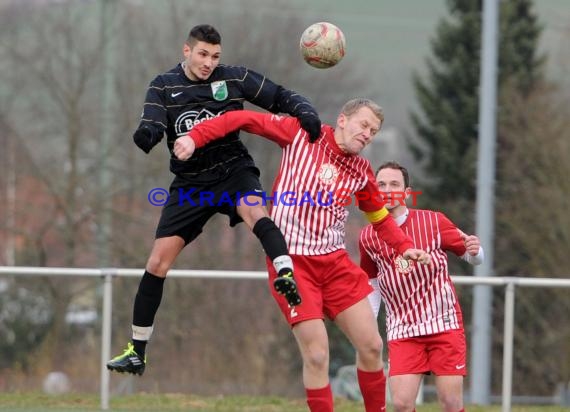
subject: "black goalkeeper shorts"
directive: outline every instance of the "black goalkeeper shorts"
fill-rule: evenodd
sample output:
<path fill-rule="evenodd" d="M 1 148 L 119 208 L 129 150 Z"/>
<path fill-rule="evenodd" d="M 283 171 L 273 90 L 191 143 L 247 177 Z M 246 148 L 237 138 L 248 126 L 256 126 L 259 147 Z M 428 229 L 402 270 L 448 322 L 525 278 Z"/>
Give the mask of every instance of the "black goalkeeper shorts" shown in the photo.
<path fill-rule="evenodd" d="M 180 236 L 188 244 L 198 237 L 207 221 L 217 213 L 228 215 L 232 227 L 243 221 L 237 213 L 236 206 L 246 204 L 242 197 L 252 195 L 261 197 L 263 192 L 259 177 L 259 170 L 255 167 L 246 167 L 232 171 L 229 175 L 214 182 L 195 182 L 176 176 L 169 189 L 169 199 L 163 208 L 156 232 L 156 239 L 173 236 Z"/>

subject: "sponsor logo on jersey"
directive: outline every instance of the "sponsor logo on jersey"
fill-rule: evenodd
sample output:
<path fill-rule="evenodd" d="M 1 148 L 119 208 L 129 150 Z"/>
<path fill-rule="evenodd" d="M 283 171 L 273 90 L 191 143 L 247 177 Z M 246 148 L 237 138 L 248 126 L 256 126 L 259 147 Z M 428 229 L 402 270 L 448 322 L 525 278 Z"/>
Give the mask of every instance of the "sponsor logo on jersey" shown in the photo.
<path fill-rule="evenodd" d="M 175 131 L 178 137 L 185 135 L 196 125 L 206 120 L 211 119 L 218 116 L 223 113 L 215 114 L 205 109 L 199 111 L 194 110 L 185 112 L 179 115 L 174 124 Z"/>
<path fill-rule="evenodd" d="M 408 274 L 413 271 L 414 265 L 414 264 L 412 260 L 405 259 L 403 256 L 399 255 L 395 260 L 395 262 L 396 270 L 401 274 Z"/>
<path fill-rule="evenodd" d="M 329 163 L 326 163 L 321 165 L 317 174 L 319 180 L 322 185 L 327 186 L 333 185 L 336 181 L 339 175 L 338 169 L 334 165 Z"/>
<path fill-rule="evenodd" d="M 227 99 L 228 95 L 228 91 L 227 86 L 225 81 L 217 81 L 211 83 L 211 87 L 213 96 L 215 100 L 220 101 Z"/>

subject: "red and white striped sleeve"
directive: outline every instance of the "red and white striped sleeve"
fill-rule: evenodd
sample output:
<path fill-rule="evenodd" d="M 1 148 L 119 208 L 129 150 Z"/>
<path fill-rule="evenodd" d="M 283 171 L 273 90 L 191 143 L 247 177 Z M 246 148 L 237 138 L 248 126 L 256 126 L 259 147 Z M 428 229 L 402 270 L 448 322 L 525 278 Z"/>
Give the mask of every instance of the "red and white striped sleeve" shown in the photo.
<path fill-rule="evenodd" d="M 197 148 L 201 147 L 214 140 L 224 137 L 229 133 L 240 129 L 269 139 L 275 142 L 280 146 L 283 147 L 291 143 L 301 128 L 297 118 L 267 113 L 263 113 L 247 110 L 235 110 L 223 114 L 219 116 L 205 121 L 193 127 L 188 133 L 195 143 Z"/>
<path fill-rule="evenodd" d="M 440 212 L 436 212 L 439 223 L 439 229 L 441 237 L 441 248 L 444 250 L 450 251 L 457 256 L 463 256 L 466 251 L 465 243 L 461 237 L 460 230 L 456 226 L 447 216 Z"/>

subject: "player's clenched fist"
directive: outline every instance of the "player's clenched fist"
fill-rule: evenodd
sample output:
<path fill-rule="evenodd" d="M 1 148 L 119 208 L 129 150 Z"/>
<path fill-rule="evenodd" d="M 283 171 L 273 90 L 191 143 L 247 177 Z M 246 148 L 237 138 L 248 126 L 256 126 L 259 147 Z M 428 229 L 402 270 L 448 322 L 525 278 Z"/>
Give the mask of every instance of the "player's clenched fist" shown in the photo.
<path fill-rule="evenodd" d="M 420 249 L 409 249 L 404 252 L 403 256 L 404 258 L 414 260 L 422 264 L 430 264 L 431 262 L 431 255 Z"/>
<path fill-rule="evenodd" d="M 186 160 L 191 157 L 195 150 L 195 142 L 190 136 L 186 135 L 179 138 L 175 140 L 173 151 L 174 155 L 180 160 Z"/>
<path fill-rule="evenodd" d="M 472 256 L 476 256 L 479 254 L 480 246 L 480 241 L 478 237 L 474 235 L 468 235 L 462 231 L 458 229 L 456 230 L 458 230 L 462 240 L 463 240 L 466 248 L 466 251 Z"/>

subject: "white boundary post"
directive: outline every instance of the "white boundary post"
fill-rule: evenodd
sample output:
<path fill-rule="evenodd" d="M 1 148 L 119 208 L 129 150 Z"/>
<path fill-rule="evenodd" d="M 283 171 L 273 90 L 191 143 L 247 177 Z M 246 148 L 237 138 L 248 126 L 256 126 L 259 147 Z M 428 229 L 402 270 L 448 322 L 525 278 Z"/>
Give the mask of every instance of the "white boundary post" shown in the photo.
<path fill-rule="evenodd" d="M 109 409 L 110 377 L 110 373 L 106 367 L 106 362 L 110 359 L 111 353 L 110 349 L 111 345 L 112 313 L 112 280 L 115 270 L 103 270 L 104 281 L 103 286 L 102 321 L 101 332 L 102 336 L 101 345 L 101 389 L 101 409 L 105 410 Z"/>
<path fill-rule="evenodd" d="M 503 363 L 502 396 L 502 412 L 508 412 L 511 410 L 512 384 L 513 351 L 514 333 L 515 301 L 515 286 L 514 282 L 509 282 L 506 287 L 505 291 L 504 324 L 504 340 Z"/>

